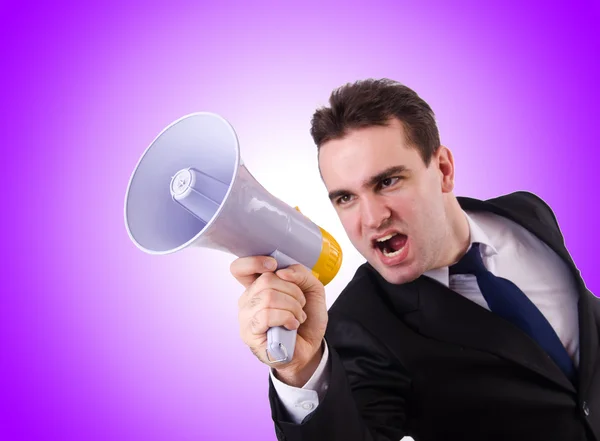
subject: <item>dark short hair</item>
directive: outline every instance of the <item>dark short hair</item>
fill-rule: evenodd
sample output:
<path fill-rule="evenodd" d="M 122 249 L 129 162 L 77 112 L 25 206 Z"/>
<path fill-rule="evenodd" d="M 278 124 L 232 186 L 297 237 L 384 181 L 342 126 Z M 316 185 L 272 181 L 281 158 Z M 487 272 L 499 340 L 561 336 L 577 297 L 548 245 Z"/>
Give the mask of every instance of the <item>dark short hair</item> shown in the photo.
<path fill-rule="evenodd" d="M 434 113 L 429 105 L 422 99 L 413 90 L 398 82 L 385 79 L 368 79 L 346 84 L 334 90 L 331 94 L 329 100 L 330 107 L 324 107 L 317 109 L 312 118 L 310 133 L 318 149 L 326 141 L 343 138 L 349 130 L 378 125 L 382 126 L 387 125 L 392 118 L 397 118 L 402 123 L 406 133 L 408 144 L 417 148 L 425 164 L 429 165 L 432 156 L 441 143 Z"/>

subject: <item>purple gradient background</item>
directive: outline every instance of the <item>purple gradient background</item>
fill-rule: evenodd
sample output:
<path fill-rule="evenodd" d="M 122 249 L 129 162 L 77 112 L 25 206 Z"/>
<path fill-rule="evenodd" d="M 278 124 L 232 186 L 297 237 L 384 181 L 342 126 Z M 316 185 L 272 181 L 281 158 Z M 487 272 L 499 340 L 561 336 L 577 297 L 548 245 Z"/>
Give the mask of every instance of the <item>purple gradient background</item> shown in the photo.
<path fill-rule="evenodd" d="M 233 257 L 218 252 L 190 250 L 164 257 L 146 256 L 129 241 L 123 221 L 123 200 L 129 176 L 141 153 L 165 125 L 187 113 L 208 109 L 226 116 L 237 130 L 248 169 L 275 195 L 296 206 L 339 239 L 347 256 L 339 276 L 328 288 L 329 305 L 362 261 L 346 238 L 326 199 L 316 168 L 315 149 L 307 131 L 313 108 L 325 103 L 331 88 L 364 77 L 391 77 L 413 87 L 436 109 L 443 142 L 453 150 L 457 164 L 458 193 L 483 198 L 521 189 L 534 191 L 553 206 L 572 254 L 592 292 L 600 293 L 596 250 L 600 245 L 597 223 L 598 112 L 600 96 L 600 7 L 598 1 L 542 2 L 450 2 L 283 2 L 148 2 L 36 3 L 3 1 L 0 8 L 2 158 L 0 162 L 3 206 L 2 225 L 4 243 L 0 316 L 0 439 L 5 440 L 275 440 L 267 398 L 267 368 L 257 362 L 237 337 L 237 299 L 242 290 L 227 272 Z"/>

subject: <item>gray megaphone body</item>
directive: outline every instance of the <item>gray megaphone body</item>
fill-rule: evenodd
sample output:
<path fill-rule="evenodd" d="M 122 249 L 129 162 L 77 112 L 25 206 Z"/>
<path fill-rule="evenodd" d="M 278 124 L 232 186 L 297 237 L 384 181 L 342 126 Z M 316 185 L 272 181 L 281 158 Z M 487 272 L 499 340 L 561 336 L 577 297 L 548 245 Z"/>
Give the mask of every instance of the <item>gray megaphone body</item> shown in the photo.
<path fill-rule="evenodd" d="M 142 155 L 130 178 L 125 199 L 125 223 L 129 236 L 138 248 L 147 253 L 157 255 L 169 254 L 191 246 L 220 250 L 240 257 L 266 255 L 275 257 L 279 269 L 299 262 L 311 270 L 325 286 L 333 279 L 341 267 L 342 249 L 332 236 L 301 213 L 272 195 L 257 182 L 243 164 L 236 133 L 231 125 L 221 116 L 206 111 L 185 116 L 173 122 L 160 133 Z M 289 362 L 293 357 L 297 330 L 290 331 L 282 326 L 268 329 L 267 356 L 271 362 Z"/>

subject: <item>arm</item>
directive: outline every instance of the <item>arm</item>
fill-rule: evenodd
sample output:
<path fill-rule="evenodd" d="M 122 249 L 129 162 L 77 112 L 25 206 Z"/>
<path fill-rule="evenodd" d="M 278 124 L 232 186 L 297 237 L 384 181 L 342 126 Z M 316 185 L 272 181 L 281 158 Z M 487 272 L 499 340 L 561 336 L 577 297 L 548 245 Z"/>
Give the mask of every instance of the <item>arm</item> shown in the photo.
<path fill-rule="evenodd" d="M 285 408 L 279 400 L 272 382 L 269 394 L 273 418 L 279 440 L 296 441 L 397 441 L 406 435 L 406 406 L 411 384 L 407 371 L 395 360 L 381 343 L 358 323 L 335 316 L 330 316 L 329 328 L 326 335 L 329 352 L 328 387 L 324 396 L 316 409 L 299 424 L 289 419 Z"/>

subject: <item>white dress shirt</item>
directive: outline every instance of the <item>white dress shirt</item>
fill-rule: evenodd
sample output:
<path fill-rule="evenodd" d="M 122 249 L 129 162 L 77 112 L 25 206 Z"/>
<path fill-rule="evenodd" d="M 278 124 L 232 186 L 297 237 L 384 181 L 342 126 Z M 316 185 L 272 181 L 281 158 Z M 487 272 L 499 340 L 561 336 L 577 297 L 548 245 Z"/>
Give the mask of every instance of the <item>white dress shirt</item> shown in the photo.
<path fill-rule="evenodd" d="M 577 367 L 579 362 L 579 337 L 577 304 L 578 296 L 575 281 L 567 266 L 556 253 L 526 229 L 506 218 L 487 212 L 464 212 L 470 228 L 470 243 L 479 242 L 484 265 L 493 274 L 510 280 L 518 286 L 537 307 L 553 327 Z M 327 374 L 328 350 L 327 344 L 320 364 L 314 374 L 302 388 L 291 387 L 278 380 L 271 368 L 271 377 L 279 398 L 294 422 L 298 424 L 315 409 L 327 390 L 328 380 Z M 480 290 L 474 275 L 449 275 L 449 267 L 444 267 L 428 271 L 423 275 L 434 279 L 482 307 L 490 310 Z"/>

